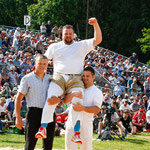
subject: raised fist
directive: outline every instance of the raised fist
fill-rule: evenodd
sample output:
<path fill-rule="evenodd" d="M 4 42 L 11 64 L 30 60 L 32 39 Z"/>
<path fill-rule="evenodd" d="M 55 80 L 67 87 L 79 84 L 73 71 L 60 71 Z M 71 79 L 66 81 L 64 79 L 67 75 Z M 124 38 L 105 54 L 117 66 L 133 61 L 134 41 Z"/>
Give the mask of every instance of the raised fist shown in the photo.
<path fill-rule="evenodd" d="M 94 25 L 97 24 L 97 19 L 95 18 L 90 18 L 88 21 L 88 22 L 90 25 Z"/>

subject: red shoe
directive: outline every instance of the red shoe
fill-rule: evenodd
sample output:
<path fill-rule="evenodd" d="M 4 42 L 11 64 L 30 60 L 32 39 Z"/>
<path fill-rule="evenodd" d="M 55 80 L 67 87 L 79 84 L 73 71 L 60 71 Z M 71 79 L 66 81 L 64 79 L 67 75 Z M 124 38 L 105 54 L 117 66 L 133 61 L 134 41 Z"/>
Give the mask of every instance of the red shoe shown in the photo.
<path fill-rule="evenodd" d="M 46 133 L 46 128 L 42 127 L 40 127 L 38 132 L 36 133 L 35 138 L 41 138 L 46 139 L 47 138 Z"/>
<path fill-rule="evenodd" d="M 142 131 L 145 132 L 150 132 L 150 129 L 146 129 L 148 130 Z"/>
<path fill-rule="evenodd" d="M 82 142 L 80 136 L 80 132 L 75 132 L 74 136 L 72 138 L 72 142 L 80 144 L 82 144 Z"/>
<path fill-rule="evenodd" d="M 140 133 L 141 131 L 138 129 L 136 129 L 136 132 Z"/>

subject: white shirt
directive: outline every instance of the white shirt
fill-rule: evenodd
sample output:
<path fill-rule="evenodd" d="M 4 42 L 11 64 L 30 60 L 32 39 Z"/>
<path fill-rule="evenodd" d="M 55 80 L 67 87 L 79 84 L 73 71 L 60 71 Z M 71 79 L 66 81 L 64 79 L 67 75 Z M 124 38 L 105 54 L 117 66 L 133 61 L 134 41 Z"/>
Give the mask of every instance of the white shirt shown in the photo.
<path fill-rule="evenodd" d="M 49 59 L 53 59 L 54 67 L 54 73 L 56 72 L 64 74 L 81 74 L 83 70 L 84 60 L 87 54 L 93 49 L 94 49 L 93 43 L 93 39 L 88 39 L 90 40 L 83 40 L 79 42 L 74 42 L 70 45 L 66 45 L 63 41 L 57 43 L 51 44 L 48 48 L 48 49 L 45 54 Z"/>
<path fill-rule="evenodd" d="M 2 107 L 0 104 L 0 114 L 1 116 L 1 112 L 5 112 L 6 108 L 6 104 L 5 103 Z"/>
<path fill-rule="evenodd" d="M 150 125 L 150 118 L 147 117 L 150 117 L 150 110 L 148 110 L 146 114 L 146 119 L 147 123 L 149 123 Z"/>
<path fill-rule="evenodd" d="M 119 110 L 124 110 L 122 111 L 127 110 L 131 110 L 129 105 L 128 103 L 126 107 L 123 103 L 122 105 L 121 105 Z"/>
<path fill-rule="evenodd" d="M 96 106 L 100 108 L 101 108 L 102 102 L 103 102 L 103 98 L 102 91 L 99 89 L 94 85 L 84 90 L 83 106 L 87 107 Z M 84 120 L 92 121 L 93 119 L 93 115 L 95 114 L 91 113 L 83 112 L 83 116 Z"/>
<path fill-rule="evenodd" d="M 41 25 L 40 27 L 41 33 L 46 33 L 46 26 L 44 25 L 45 26 Z"/>

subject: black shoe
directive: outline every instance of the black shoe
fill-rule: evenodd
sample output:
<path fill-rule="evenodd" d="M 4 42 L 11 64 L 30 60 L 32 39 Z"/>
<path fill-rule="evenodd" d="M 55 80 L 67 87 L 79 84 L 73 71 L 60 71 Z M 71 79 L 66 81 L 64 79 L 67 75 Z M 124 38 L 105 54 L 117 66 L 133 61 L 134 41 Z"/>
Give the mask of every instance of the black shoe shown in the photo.
<path fill-rule="evenodd" d="M 97 139 L 101 139 L 101 136 L 103 135 L 99 134 L 99 137 L 98 135 Z"/>

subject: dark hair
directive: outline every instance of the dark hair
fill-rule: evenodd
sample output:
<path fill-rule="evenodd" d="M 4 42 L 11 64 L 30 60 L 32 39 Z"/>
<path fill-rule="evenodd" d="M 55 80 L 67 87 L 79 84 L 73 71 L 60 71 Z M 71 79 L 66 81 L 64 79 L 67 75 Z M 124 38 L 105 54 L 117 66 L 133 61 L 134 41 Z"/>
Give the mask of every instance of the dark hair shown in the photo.
<path fill-rule="evenodd" d="M 91 72 L 92 75 L 95 75 L 95 71 L 92 67 L 88 66 L 89 67 L 85 67 L 84 70 L 84 71 L 88 71 Z"/>
<path fill-rule="evenodd" d="M 74 26 L 70 25 L 66 24 L 68 25 L 63 26 L 63 30 L 66 29 L 73 29 L 73 27 Z"/>

